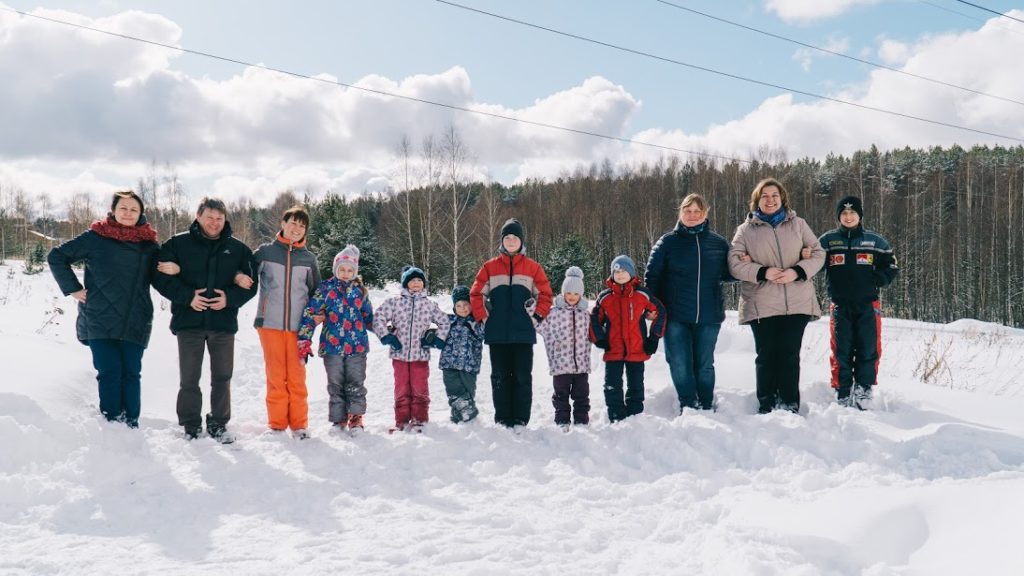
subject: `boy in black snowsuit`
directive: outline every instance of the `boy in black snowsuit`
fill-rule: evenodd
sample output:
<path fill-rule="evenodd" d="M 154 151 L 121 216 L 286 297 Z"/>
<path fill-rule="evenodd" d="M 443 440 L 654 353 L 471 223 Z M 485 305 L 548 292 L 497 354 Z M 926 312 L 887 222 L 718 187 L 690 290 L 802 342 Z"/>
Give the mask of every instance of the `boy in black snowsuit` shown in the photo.
<path fill-rule="evenodd" d="M 861 199 L 855 196 L 841 198 L 836 207 L 836 214 L 841 226 L 822 235 L 819 242 L 826 251 L 826 274 L 828 291 L 831 302 L 831 386 L 837 390 L 838 403 L 863 409 L 870 398 L 872 388 L 876 383 L 877 369 L 881 354 L 881 309 L 878 289 L 892 283 L 898 272 L 897 261 L 888 242 L 878 234 L 864 229 L 862 224 L 863 210 Z"/>

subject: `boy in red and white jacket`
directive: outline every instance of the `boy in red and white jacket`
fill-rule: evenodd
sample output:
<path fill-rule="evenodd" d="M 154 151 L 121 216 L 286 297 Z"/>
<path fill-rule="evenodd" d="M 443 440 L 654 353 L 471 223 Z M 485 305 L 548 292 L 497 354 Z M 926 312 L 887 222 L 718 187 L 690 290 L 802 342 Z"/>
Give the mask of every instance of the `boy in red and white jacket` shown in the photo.
<path fill-rule="evenodd" d="M 477 274 L 470 291 L 470 301 L 474 318 L 479 322 L 484 322 L 485 342 L 488 346 L 491 365 L 491 381 L 496 423 L 511 428 L 528 425 L 531 416 L 532 390 L 533 347 L 536 342 L 536 332 L 533 321 L 542 321 L 550 309 L 553 296 L 550 283 L 542 266 L 524 254 L 525 235 L 521 223 L 510 218 L 502 227 L 499 255 L 485 262 Z"/>
<path fill-rule="evenodd" d="M 598 347 L 604 349 L 605 375 L 604 393 L 610 421 L 615 422 L 644 411 L 644 364 L 657 349 L 659 340 L 664 334 L 667 317 L 664 305 L 640 284 L 633 261 L 627 256 L 621 255 L 612 260 L 611 277 L 606 280 L 607 289 L 601 292 L 591 313 L 590 338 Z M 626 391 L 623 397 L 623 370 L 626 374 Z M 648 331 L 649 320 L 653 323 Z"/>

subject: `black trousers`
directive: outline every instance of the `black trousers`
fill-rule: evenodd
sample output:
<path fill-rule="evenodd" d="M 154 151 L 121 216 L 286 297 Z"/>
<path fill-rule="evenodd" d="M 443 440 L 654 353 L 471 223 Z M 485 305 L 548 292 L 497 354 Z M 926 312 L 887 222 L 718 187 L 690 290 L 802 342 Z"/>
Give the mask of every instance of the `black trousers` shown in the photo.
<path fill-rule="evenodd" d="M 230 397 L 230 384 L 233 372 L 234 346 L 235 334 L 226 332 L 202 330 L 182 330 L 177 333 L 179 357 L 180 384 L 177 400 L 178 423 L 188 430 L 199 430 L 202 425 L 202 392 L 199 385 L 205 348 L 210 354 L 210 399 L 211 411 L 206 418 L 207 431 L 223 430 L 231 416 Z"/>
<path fill-rule="evenodd" d="M 750 324 L 755 341 L 756 358 L 755 362 L 756 376 L 756 392 L 759 404 L 759 413 L 766 413 L 778 408 L 798 412 L 800 405 L 799 381 L 800 377 L 800 353 L 803 335 L 809 319 L 808 315 L 783 315 L 759 319 Z"/>
<path fill-rule="evenodd" d="M 531 415 L 532 391 L 533 344 L 490 344 L 489 351 L 491 366 L 491 375 L 492 393 L 495 410 L 495 422 L 508 427 L 519 425 L 524 426 L 528 424 Z"/>
<path fill-rule="evenodd" d="M 830 338 L 832 355 L 830 359 L 832 380 L 832 387 L 836 389 L 838 398 L 848 397 L 855 384 L 861 395 L 870 395 L 871 387 L 876 384 L 877 370 L 881 352 L 881 310 L 879 300 L 856 303 L 841 303 L 835 302 L 831 305 Z"/>
<path fill-rule="evenodd" d="M 605 373 L 604 394 L 610 421 L 615 422 L 625 419 L 626 417 L 642 413 L 644 409 L 645 392 L 644 387 L 644 362 L 611 361 L 605 363 Z M 625 396 L 623 392 L 623 371 L 626 375 L 626 387 Z"/>
<path fill-rule="evenodd" d="M 553 390 L 552 401 L 555 412 L 554 416 L 556 424 L 564 425 L 570 423 L 570 414 L 575 424 L 589 424 L 590 401 L 589 396 L 589 374 L 585 373 L 577 374 L 562 374 L 553 376 Z M 569 404 L 572 399 L 572 410 Z"/>

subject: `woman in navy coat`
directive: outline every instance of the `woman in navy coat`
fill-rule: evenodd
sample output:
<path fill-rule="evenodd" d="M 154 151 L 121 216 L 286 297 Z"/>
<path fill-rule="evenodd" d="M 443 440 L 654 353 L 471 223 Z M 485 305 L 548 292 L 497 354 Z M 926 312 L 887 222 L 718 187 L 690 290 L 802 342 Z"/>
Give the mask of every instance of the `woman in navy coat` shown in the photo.
<path fill-rule="evenodd" d="M 153 315 L 150 285 L 154 272 L 159 247 L 155 230 L 145 221 L 143 200 L 133 191 L 114 192 L 110 212 L 105 219 L 94 222 L 90 228 L 75 238 L 52 249 L 48 256 L 49 267 L 62 292 L 78 301 L 77 338 L 90 347 L 98 383 L 100 411 L 108 420 L 122 422 L 132 428 L 137 428 L 140 411 L 141 360 L 151 332 Z M 85 262 L 84 286 L 72 269 L 72 263 Z"/>

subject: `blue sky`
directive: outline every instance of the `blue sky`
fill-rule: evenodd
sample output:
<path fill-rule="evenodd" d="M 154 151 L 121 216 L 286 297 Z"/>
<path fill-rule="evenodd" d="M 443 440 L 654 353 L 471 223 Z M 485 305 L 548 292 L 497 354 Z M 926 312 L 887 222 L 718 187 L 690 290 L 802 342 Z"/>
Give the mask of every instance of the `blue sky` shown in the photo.
<path fill-rule="evenodd" d="M 876 143 L 882 147 L 1014 142 L 894 119 L 589 44 L 426 0 L 340 1 L 179 1 L 29 2 L 5 0 L 0 5 L 85 23 L 265 65 L 477 108 L 677 147 L 747 157 L 761 145 L 781 148 L 791 157 L 850 151 Z M 508 181 L 529 176 L 547 177 L 607 157 L 619 163 L 653 159 L 649 150 L 534 130 L 401 103 L 361 100 L 339 88 L 299 86 L 300 80 L 273 81 L 234 65 L 72 31 L 6 13 L 0 17 L 0 72 L 15 81 L 33 67 L 57 81 L 24 84 L 46 96 L 62 89 L 87 96 L 52 100 L 27 94 L 18 102 L 33 109 L 17 127 L 22 132 L 51 134 L 62 142 L 21 145 L 18 133 L 0 136 L 0 180 L 58 190 L 76 186 L 100 189 L 128 178 L 149 157 L 173 163 L 193 188 L 210 188 L 225 194 L 257 189 L 261 198 L 273 196 L 275 187 L 305 185 L 311 190 L 361 191 L 393 184 L 393 144 L 406 132 L 417 141 L 453 121 L 477 157 L 471 175 Z M 738 75 L 1018 137 L 1024 108 L 878 72 L 865 65 L 814 53 L 808 57 L 798 47 L 676 9 L 653 0 L 612 1 L 460 0 L 463 4 L 572 33 Z M 1021 64 L 1006 56 L 1024 50 L 1024 26 L 951 0 L 767 0 L 736 2 L 674 0 L 678 4 L 840 52 L 1022 100 Z M 195 121 L 188 136 L 141 141 L 134 148 L 117 142 L 116 130 L 175 131 L 186 125 L 175 103 L 209 113 L 215 122 Z M 48 38 L 44 56 L 17 32 L 20 26 Z M 41 103 L 60 107 L 58 127 L 38 126 L 56 115 L 39 113 Z M 990 0 L 983 5 L 1001 11 L 1023 8 L 1010 2 Z M 103 84 L 123 84 L 104 97 Z M 68 88 L 69 70 L 75 70 L 75 89 Z M 146 61 L 123 70 L 117 62 Z M 67 144 L 61 130 L 84 145 Z M 333 126 L 321 132 L 316 117 Z M 204 146 L 190 149 L 189 136 Z M 236 111 L 242 119 L 223 120 Z"/>

